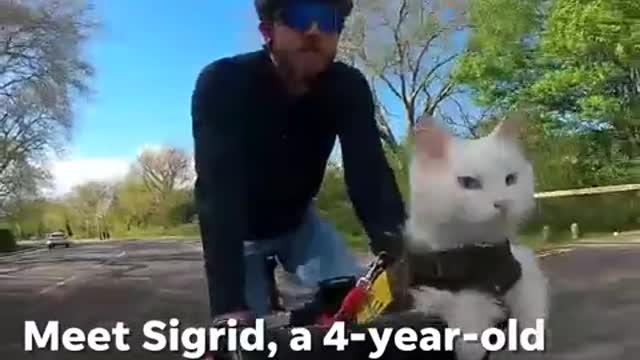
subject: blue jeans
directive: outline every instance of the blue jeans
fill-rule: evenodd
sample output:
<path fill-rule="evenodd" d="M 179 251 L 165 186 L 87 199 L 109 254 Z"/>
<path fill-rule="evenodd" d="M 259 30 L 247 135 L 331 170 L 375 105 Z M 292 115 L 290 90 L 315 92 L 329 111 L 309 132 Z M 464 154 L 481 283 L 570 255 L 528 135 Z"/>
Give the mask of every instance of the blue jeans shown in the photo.
<path fill-rule="evenodd" d="M 269 279 L 266 258 L 271 255 L 275 255 L 282 268 L 291 275 L 302 287 L 314 289 L 319 281 L 340 276 L 359 276 L 364 269 L 349 250 L 344 240 L 332 225 L 318 216 L 315 210 L 311 206 L 301 226 L 290 233 L 274 238 L 249 242 L 245 242 L 244 248 L 245 268 L 245 294 L 248 306 L 259 318 L 269 313 L 270 305 L 271 283 Z"/>

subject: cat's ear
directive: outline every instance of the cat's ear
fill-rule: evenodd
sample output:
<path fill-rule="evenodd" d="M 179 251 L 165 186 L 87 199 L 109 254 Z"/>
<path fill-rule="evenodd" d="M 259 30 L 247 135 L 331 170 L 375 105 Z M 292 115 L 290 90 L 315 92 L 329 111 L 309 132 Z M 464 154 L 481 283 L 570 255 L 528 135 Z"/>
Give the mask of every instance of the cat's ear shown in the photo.
<path fill-rule="evenodd" d="M 498 138 L 512 142 L 519 142 L 523 125 L 524 125 L 524 118 L 523 114 L 515 114 L 508 117 L 500 122 L 493 131 L 492 135 Z"/>
<path fill-rule="evenodd" d="M 416 153 L 420 158 L 431 160 L 445 160 L 447 156 L 447 150 L 451 138 L 449 133 L 444 129 L 437 125 L 432 117 L 428 115 L 424 115 L 419 118 L 414 127 L 414 134 Z"/>

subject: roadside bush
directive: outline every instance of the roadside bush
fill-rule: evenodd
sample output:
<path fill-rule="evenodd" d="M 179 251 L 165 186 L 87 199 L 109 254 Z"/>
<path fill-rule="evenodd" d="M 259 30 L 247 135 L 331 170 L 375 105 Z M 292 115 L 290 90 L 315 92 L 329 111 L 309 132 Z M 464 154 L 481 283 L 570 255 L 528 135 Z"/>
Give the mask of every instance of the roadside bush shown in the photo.
<path fill-rule="evenodd" d="M 17 246 L 15 238 L 12 232 L 8 229 L 0 228 L 0 252 L 10 252 L 15 251 Z"/>

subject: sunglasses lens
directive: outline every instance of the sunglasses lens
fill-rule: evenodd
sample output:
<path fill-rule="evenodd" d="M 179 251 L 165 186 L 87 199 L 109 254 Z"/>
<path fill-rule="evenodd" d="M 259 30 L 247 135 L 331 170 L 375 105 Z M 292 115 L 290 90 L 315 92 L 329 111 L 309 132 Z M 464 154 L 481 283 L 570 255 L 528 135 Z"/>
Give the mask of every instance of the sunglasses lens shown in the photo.
<path fill-rule="evenodd" d="M 303 32 L 309 30 L 314 23 L 318 26 L 319 30 L 328 33 L 340 32 L 342 30 L 344 19 L 340 16 L 338 11 L 334 8 L 329 6 L 318 4 L 295 4 L 286 9 L 283 20 L 289 27 Z"/>

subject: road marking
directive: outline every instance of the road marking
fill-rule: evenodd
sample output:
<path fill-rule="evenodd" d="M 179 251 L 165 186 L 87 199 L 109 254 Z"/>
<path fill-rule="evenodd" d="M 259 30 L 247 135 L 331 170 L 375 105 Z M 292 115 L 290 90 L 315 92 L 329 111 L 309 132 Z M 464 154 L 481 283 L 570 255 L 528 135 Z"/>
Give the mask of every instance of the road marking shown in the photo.
<path fill-rule="evenodd" d="M 186 290 L 171 289 L 167 288 L 163 288 L 158 290 L 159 292 L 168 294 L 177 295 L 181 295 L 190 294 L 190 291 Z"/>
<path fill-rule="evenodd" d="M 120 254 L 116 255 L 117 258 L 122 257 L 126 255 L 126 251 L 123 250 Z"/>
<path fill-rule="evenodd" d="M 28 280 L 43 281 L 59 281 L 64 280 L 64 277 L 53 277 L 39 276 L 35 276 L 29 275 L 25 276 L 22 274 L 18 275 L 6 274 L 0 274 L 0 278 L 9 279 L 18 279 L 16 278 Z"/>
<path fill-rule="evenodd" d="M 548 256 L 561 254 L 570 252 L 574 250 L 573 248 L 566 248 L 564 249 L 559 249 L 547 251 L 544 252 L 539 254 L 538 256 L 539 258 L 543 258 Z"/>
<path fill-rule="evenodd" d="M 40 291 L 39 295 L 45 294 L 61 286 L 63 286 L 76 278 L 76 275 L 73 275 L 68 278 L 58 282 L 54 284 L 47 287 Z"/>
<path fill-rule="evenodd" d="M 4 274 L 18 271 L 21 269 L 19 268 L 0 268 L 0 274 Z"/>

